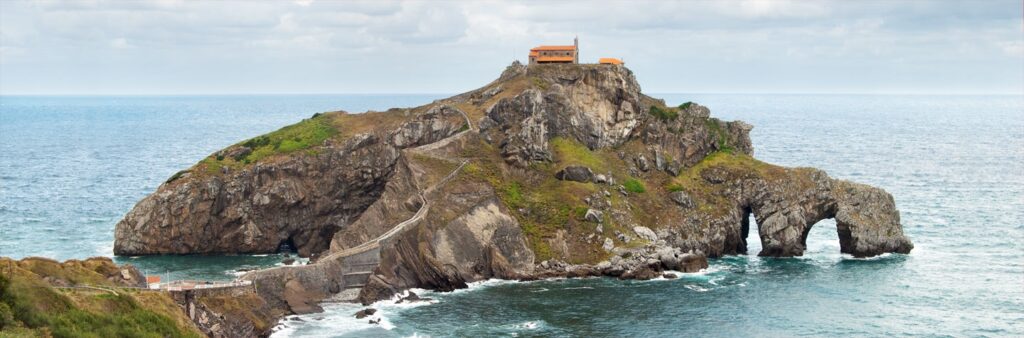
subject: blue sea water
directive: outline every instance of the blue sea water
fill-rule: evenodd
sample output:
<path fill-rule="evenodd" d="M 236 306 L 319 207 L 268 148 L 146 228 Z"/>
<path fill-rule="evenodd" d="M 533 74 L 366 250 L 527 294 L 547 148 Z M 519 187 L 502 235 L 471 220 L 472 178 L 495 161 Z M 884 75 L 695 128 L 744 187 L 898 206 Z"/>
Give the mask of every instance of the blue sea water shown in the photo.
<path fill-rule="evenodd" d="M 422 292 L 435 301 L 415 305 L 378 302 L 383 325 L 372 325 L 350 316 L 361 307 L 347 304 L 327 304 L 326 312 L 284 321 L 277 336 L 812 336 L 1024 336 L 1024 96 L 777 95 L 703 94 L 660 94 L 672 105 L 691 100 L 711 107 L 713 116 L 751 122 L 756 158 L 786 166 L 814 166 L 833 176 L 883 187 L 894 195 L 907 234 L 917 246 L 912 253 L 857 260 L 840 254 L 834 221 L 823 221 L 812 228 L 805 257 L 778 259 L 743 256 L 714 259 L 709 270 L 673 280 L 621 281 L 603 278 L 530 282 L 487 281 L 453 293 Z M 113 227 L 121 216 L 174 172 L 227 145 L 324 111 L 341 109 L 352 111 L 418 105 L 446 95 L 316 96 L 79 97 L 0 97 L 0 256 L 48 256 L 62 259 L 111 254 Z M 117 258 L 140 266 L 147 272 L 202 278 L 229 278 L 238 267 L 274 265 L 283 257 L 263 256 Z M 757 237 L 751 236 L 751 247 L 756 251 Z"/>

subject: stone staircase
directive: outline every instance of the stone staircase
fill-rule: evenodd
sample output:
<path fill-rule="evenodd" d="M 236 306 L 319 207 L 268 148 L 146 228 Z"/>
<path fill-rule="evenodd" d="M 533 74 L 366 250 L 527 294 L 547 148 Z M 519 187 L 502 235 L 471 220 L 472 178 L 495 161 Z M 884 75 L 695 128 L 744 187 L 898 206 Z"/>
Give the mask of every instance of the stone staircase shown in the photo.
<path fill-rule="evenodd" d="M 372 273 L 374 268 L 380 263 L 378 262 L 373 262 L 347 266 L 347 271 L 343 275 L 343 281 L 346 289 L 353 288 L 361 288 L 366 285 L 367 280 Z"/>

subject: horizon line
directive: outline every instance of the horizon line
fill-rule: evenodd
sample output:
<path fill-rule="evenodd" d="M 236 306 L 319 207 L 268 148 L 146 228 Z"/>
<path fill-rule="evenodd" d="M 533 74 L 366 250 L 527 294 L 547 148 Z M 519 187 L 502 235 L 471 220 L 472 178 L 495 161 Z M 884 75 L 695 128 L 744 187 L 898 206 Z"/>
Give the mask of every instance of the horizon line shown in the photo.
<path fill-rule="evenodd" d="M 285 92 L 271 93 L 251 92 L 249 93 L 20 93 L 12 94 L 0 93 L 0 97 L 163 97 L 186 96 L 320 96 L 350 95 L 362 96 L 420 95 L 424 96 L 443 95 L 458 95 L 466 92 L 329 92 L 291 93 Z M 1024 90 L 1018 93 L 1004 92 L 985 93 L 971 92 L 937 92 L 933 93 L 921 92 L 893 92 L 889 93 L 869 92 L 767 92 L 745 91 L 728 92 L 724 91 L 697 91 L 693 92 L 683 91 L 652 91 L 645 94 L 667 94 L 672 95 L 685 94 L 708 95 L 853 95 L 876 96 L 893 96 L 897 95 L 914 96 L 1024 96 Z"/>

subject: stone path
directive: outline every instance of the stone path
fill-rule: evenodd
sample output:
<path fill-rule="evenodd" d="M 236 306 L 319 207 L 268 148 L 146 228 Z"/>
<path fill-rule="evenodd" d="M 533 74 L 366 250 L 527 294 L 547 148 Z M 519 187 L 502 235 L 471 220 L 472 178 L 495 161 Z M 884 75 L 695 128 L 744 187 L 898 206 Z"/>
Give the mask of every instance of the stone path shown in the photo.
<path fill-rule="evenodd" d="M 357 289 L 363 287 L 374 269 L 379 265 L 379 250 L 381 243 L 387 240 L 423 219 L 430 207 L 430 203 L 425 196 L 454 178 L 463 167 L 468 164 L 468 160 L 463 160 L 460 165 L 439 181 L 418 194 L 422 203 L 419 209 L 413 216 L 397 224 L 383 234 L 357 246 L 329 254 L 316 261 L 325 261 L 342 260 L 346 271 L 343 275 L 345 289 Z M 412 151 L 423 154 L 427 151 L 437 149 L 464 135 L 476 129 L 466 113 L 460 110 L 469 128 L 463 131 L 439 141 L 410 149 Z M 350 257 L 370 252 L 374 250 L 378 250 L 375 254 L 370 254 L 369 257 L 364 257 L 362 262 L 346 264 L 345 260 Z"/>

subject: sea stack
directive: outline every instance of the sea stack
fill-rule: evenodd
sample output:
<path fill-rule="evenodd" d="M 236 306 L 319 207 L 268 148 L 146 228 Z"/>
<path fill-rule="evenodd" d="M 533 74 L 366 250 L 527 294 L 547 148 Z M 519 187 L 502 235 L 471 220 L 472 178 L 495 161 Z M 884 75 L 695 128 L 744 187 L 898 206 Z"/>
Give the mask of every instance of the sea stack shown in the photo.
<path fill-rule="evenodd" d="M 879 188 L 832 178 L 819 169 L 778 167 L 755 159 L 747 122 L 713 119 L 708 108 L 694 102 L 673 106 L 643 94 L 632 72 L 621 64 L 512 64 L 494 81 L 478 89 L 421 106 L 355 114 L 336 112 L 321 113 L 275 132 L 228 146 L 171 178 L 141 201 L 116 226 L 115 253 L 124 255 L 216 253 L 270 253 L 290 245 L 302 256 L 315 256 L 315 263 L 253 272 L 243 278 L 256 281 L 268 302 L 288 309 L 288 293 L 303 295 L 304 301 L 293 305 L 308 309 L 309 302 L 348 289 L 358 289 L 363 303 L 384 299 L 411 287 L 449 291 L 486 278 L 531 279 L 555 276 L 614 276 L 622 278 L 657 278 L 666 270 L 694 270 L 706 265 L 705 257 L 746 254 L 748 233 L 757 232 L 763 247 L 759 255 L 777 257 L 802 256 L 810 228 L 821 219 L 836 219 L 841 252 L 859 257 L 908 252 L 914 247 L 904 234 L 892 195 Z M 751 230 L 750 215 L 759 226 Z"/>

